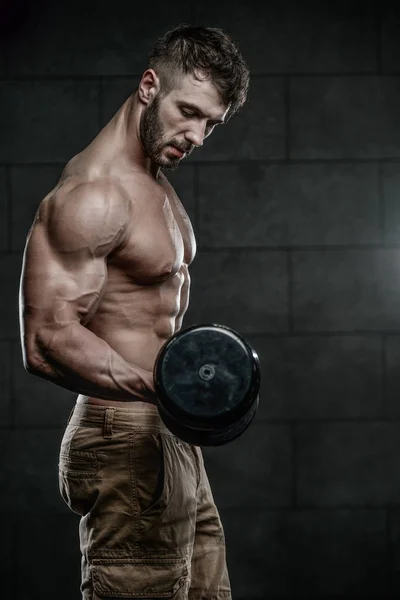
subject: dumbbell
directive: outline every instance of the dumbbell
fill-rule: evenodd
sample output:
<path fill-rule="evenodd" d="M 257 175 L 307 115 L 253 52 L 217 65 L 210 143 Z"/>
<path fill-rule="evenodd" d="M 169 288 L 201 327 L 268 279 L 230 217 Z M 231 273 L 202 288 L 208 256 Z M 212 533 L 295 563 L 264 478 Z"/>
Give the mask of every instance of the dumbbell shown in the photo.
<path fill-rule="evenodd" d="M 161 347 L 154 365 L 154 384 L 158 399 L 158 407 L 161 418 L 169 430 L 183 441 L 200 446 L 219 446 L 235 440 L 248 428 L 258 409 L 260 380 L 260 363 L 257 353 L 241 335 L 227 326 L 216 324 L 204 324 L 187 328 L 176 333 Z"/>

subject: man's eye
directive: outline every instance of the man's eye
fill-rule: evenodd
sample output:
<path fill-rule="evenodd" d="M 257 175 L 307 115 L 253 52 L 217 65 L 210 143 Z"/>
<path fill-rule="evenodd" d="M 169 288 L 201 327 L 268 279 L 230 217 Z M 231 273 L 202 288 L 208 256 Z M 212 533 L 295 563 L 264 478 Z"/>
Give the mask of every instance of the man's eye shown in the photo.
<path fill-rule="evenodd" d="M 193 117 L 194 115 L 194 113 L 187 111 L 183 109 L 181 109 L 181 112 L 184 116 L 189 117 Z"/>

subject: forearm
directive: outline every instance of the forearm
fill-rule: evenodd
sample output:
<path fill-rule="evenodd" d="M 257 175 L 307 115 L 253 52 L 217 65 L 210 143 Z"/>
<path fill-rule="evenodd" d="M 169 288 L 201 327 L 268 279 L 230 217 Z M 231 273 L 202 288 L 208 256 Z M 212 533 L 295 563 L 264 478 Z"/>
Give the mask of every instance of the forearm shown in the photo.
<path fill-rule="evenodd" d="M 126 361 L 103 340 L 77 322 L 54 331 L 46 330 L 36 337 L 35 348 L 31 358 L 29 371 L 34 374 L 72 391 L 105 399 L 120 400 L 148 399 L 151 394 L 149 384 L 152 388 L 152 374 L 145 370 Z"/>

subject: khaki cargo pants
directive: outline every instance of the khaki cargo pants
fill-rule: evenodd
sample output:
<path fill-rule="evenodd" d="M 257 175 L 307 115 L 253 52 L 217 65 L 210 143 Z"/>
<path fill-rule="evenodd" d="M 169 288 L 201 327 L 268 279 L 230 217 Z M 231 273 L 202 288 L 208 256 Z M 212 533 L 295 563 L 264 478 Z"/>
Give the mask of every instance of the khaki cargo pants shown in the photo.
<path fill-rule="evenodd" d="M 61 444 L 59 466 L 60 493 L 71 510 L 81 515 L 79 530 L 82 559 L 82 596 L 84 600 L 125 599 L 151 600 L 161 598 L 177 600 L 231 600 L 230 584 L 226 566 L 224 533 L 205 470 L 201 450 L 176 438 L 162 423 L 156 407 L 150 404 L 144 408 L 114 408 L 77 404 L 71 415 Z"/>

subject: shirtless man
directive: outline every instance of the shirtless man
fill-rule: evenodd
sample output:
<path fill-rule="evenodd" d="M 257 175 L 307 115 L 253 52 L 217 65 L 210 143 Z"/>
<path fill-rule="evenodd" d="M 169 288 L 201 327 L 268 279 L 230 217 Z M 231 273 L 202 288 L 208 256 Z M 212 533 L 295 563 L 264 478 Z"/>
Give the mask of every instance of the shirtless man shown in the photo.
<path fill-rule="evenodd" d="M 216 125 L 224 123 L 245 103 L 249 82 L 249 71 L 233 40 L 220 29 L 181 25 L 158 39 L 137 89 L 89 146 L 68 162 L 56 187 L 41 202 L 27 240 L 21 282 L 20 313 L 24 364 L 27 371 L 79 394 L 65 430 L 60 450 L 59 477 L 61 495 L 72 510 L 81 515 L 82 595 L 85 600 L 115 597 L 147 599 L 161 597 L 177 600 L 218 600 L 231 598 L 223 530 L 206 475 L 200 448 L 184 443 L 169 432 L 158 415 L 153 380 L 153 366 L 160 347 L 180 328 L 188 304 L 190 281 L 188 268 L 197 251 L 192 227 L 183 206 L 161 169 L 173 169 L 208 137 Z"/>

